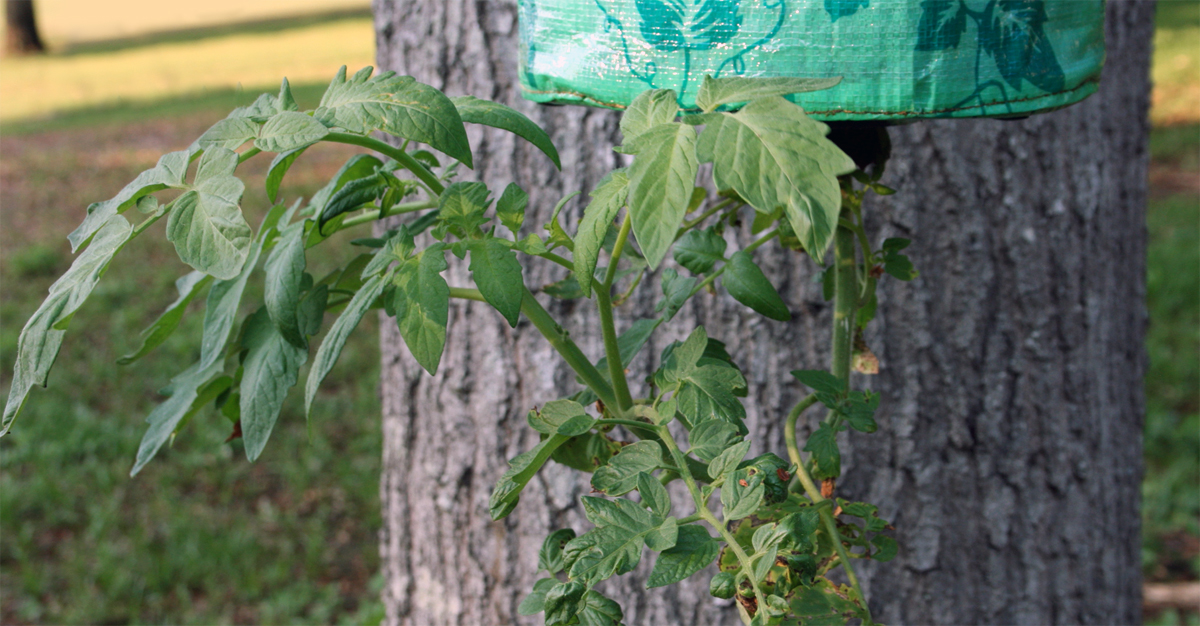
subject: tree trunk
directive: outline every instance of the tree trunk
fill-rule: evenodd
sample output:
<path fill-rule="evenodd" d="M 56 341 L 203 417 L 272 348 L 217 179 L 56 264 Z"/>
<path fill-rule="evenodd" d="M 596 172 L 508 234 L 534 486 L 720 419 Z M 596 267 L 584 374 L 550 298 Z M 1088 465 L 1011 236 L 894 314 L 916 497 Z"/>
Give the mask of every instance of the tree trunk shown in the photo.
<path fill-rule="evenodd" d="M 921 277 L 909 284 L 883 280 L 878 320 L 867 340 L 882 360 L 881 374 L 854 381 L 883 393 L 878 434 L 853 434 L 843 444 L 845 472 L 838 495 L 874 502 L 895 526 L 901 554 L 891 563 L 858 566 L 875 615 L 886 624 L 1133 623 L 1140 619 L 1139 494 L 1141 463 L 1147 109 L 1152 3 L 1108 2 L 1108 63 L 1099 93 L 1078 106 L 1021 121 L 936 121 L 892 129 L 893 157 L 885 182 L 899 191 L 868 206 L 868 227 L 880 236 L 908 236 Z M 487 498 L 506 461 L 538 441 L 523 419 L 529 408 L 570 393 L 574 379 L 530 324 L 513 329 L 483 304 L 454 302 L 441 372 L 425 376 L 403 346 L 393 321 L 382 324 L 384 440 L 382 554 L 388 623 L 420 625 L 541 623 L 515 611 L 536 578 L 536 554 L 542 538 L 553 528 L 588 529 L 577 500 L 589 490 L 586 475 L 551 465 L 531 482 L 512 516 L 496 524 L 487 517 Z M 527 225 L 542 225 L 554 203 L 567 192 L 590 189 L 603 173 L 619 164 L 616 113 L 579 107 L 541 107 L 522 101 L 516 93 L 516 2 L 376 0 L 379 63 L 455 94 L 471 94 L 511 104 L 548 128 L 562 154 L 563 173 L 555 172 L 543 155 L 510 135 L 471 128 L 478 177 L 496 192 L 512 179 L 532 196 Z M 767 246 L 756 256 L 796 315 L 789 324 L 763 320 L 726 297 L 700 297 L 631 366 L 631 382 L 644 379 L 664 345 L 700 324 L 724 341 L 749 378 L 748 422 L 759 451 L 782 451 L 782 417 L 801 394 L 787 371 L 825 366 L 830 315 L 806 258 Z M 649 558 L 635 573 L 606 583 L 602 590 L 622 604 L 628 624 L 738 624 L 732 607 L 707 595 L 707 576 L 664 589 L 643 590 Z M 550 309 L 593 358 L 603 353 L 593 308 L 582 302 L 550 304 Z M 650 313 L 658 292 L 656 280 L 617 312 L 626 323 Z M 563 270 L 538 262 L 524 276 L 534 288 L 562 277 Z M 464 266 L 451 266 L 450 284 L 470 285 Z M 578 199 L 563 212 L 573 224 L 584 203 Z"/>
<path fill-rule="evenodd" d="M 11 54 L 27 54 L 43 52 L 44 47 L 38 32 L 32 0 L 6 0 L 6 51 Z"/>

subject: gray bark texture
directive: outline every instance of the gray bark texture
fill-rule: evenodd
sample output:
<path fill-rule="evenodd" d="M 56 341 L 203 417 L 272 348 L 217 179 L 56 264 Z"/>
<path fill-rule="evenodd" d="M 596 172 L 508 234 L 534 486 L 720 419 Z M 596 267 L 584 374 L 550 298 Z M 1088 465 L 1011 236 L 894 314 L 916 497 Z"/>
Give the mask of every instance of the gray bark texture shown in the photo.
<path fill-rule="evenodd" d="M 893 156 L 885 182 L 899 193 L 872 200 L 865 213 L 876 237 L 907 236 L 920 278 L 910 283 L 882 281 L 879 316 L 866 339 L 882 361 L 881 374 L 854 381 L 883 393 L 878 433 L 846 438 L 839 496 L 878 503 L 901 548 L 892 563 L 858 565 L 876 618 L 888 624 L 1128 624 L 1140 621 L 1139 506 L 1141 456 L 1148 83 L 1153 3 L 1115 0 L 1108 2 L 1108 61 L 1099 92 L 1078 106 L 1016 122 L 977 120 L 924 122 L 892 129 Z M 403 345 L 393 321 L 382 323 L 384 437 L 382 554 L 388 623 L 416 625 L 541 623 L 515 610 L 538 576 L 536 553 L 545 534 L 559 527 L 588 528 L 577 499 L 589 491 L 588 476 L 551 464 L 529 484 L 514 514 L 499 523 L 488 519 L 487 498 L 506 461 L 538 441 L 523 417 L 530 408 L 575 391 L 573 376 L 528 322 L 511 330 L 498 314 L 481 304 L 454 302 L 445 356 L 437 376 L 425 376 Z M 532 196 L 526 230 L 546 222 L 550 209 L 565 193 L 589 189 L 619 161 L 616 113 L 580 107 L 540 107 L 521 100 L 516 89 L 517 12 L 514 0 L 376 0 L 379 64 L 458 95 L 469 94 L 510 104 L 548 128 L 563 156 L 561 174 L 537 150 L 508 134 L 471 128 L 478 177 L 497 194 L 508 181 L 518 181 Z M 643 381 L 663 347 L 700 324 L 723 341 L 746 372 L 752 390 L 746 404 L 755 450 L 783 452 L 782 418 L 802 393 L 788 371 L 827 366 L 830 312 L 806 258 L 767 245 L 755 255 L 794 312 L 791 323 L 766 321 L 725 296 L 699 296 L 633 363 L 629 380 Z M 734 608 L 707 595 L 708 575 L 663 589 L 644 590 L 651 557 L 634 574 L 603 583 L 602 591 L 622 604 L 628 625 L 739 624 Z M 591 302 L 562 303 L 540 296 L 587 354 L 600 357 L 602 344 Z M 640 294 L 618 310 L 618 329 L 650 313 L 660 291 L 649 278 Z M 535 288 L 563 277 L 561 268 L 538 262 L 525 271 L 526 283 Z M 451 285 L 470 286 L 464 263 L 447 272 Z M 571 231 L 585 202 L 577 198 L 563 213 Z"/>

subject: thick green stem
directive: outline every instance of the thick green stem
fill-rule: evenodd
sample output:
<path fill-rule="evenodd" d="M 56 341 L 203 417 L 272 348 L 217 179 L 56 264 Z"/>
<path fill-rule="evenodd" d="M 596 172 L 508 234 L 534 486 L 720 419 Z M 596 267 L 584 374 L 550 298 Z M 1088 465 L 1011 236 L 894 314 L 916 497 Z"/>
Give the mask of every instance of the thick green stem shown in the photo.
<path fill-rule="evenodd" d="M 834 271 L 835 293 L 834 323 L 832 345 L 832 374 L 848 385 L 858 294 L 857 260 L 855 250 L 855 233 L 846 227 L 838 227 L 835 234 L 835 267 Z"/>
<path fill-rule="evenodd" d="M 803 462 L 801 458 L 796 435 L 796 427 L 798 418 L 802 412 L 817 402 L 816 394 L 810 394 L 799 403 L 790 411 L 785 424 L 785 442 L 791 463 L 801 468 L 803 467 Z"/>
<path fill-rule="evenodd" d="M 362 224 L 371 222 L 388 217 L 437 207 L 439 202 L 435 199 L 426 200 L 395 205 L 385 212 L 379 211 L 355 216 L 344 220 L 338 228 L 339 231 Z"/>
<path fill-rule="evenodd" d="M 737 557 L 742 568 L 746 573 L 752 585 L 759 610 L 765 610 L 765 597 L 753 575 L 753 569 L 751 560 L 734 537 L 720 520 L 709 510 L 697 484 L 688 468 L 686 457 L 682 452 L 666 427 L 662 426 L 657 429 L 662 441 L 666 446 L 677 466 L 688 490 L 692 497 L 699 516 L 715 529 Z"/>
<path fill-rule="evenodd" d="M 616 268 L 630 230 L 631 222 L 630 216 L 627 212 L 614 246 L 604 281 L 596 292 L 596 297 L 608 369 L 617 401 L 617 416 L 622 416 L 633 407 L 633 403 L 620 354 L 617 334 L 615 328 L 611 295 L 612 283 L 616 273 Z"/>
<path fill-rule="evenodd" d="M 525 287 L 521 310 L 564 360 L 596 394 L 605 405 L 618 406 L 618 402 L 611 386 L 586 356 L 570 338 L 565 331 L 536 300 L 532 293 Z"/>
<path fill-rule="evenodd" d="M 347 133 L 328 133 L 323 140 L 360 146 L 374 150 L 396 160 L 402 166 L 411 172 L 428 187 L 435 194 L 439 195 L 446 189 L 439 179 L 422 164 L 406 152 L 379 140 L 369 137 Z"/>

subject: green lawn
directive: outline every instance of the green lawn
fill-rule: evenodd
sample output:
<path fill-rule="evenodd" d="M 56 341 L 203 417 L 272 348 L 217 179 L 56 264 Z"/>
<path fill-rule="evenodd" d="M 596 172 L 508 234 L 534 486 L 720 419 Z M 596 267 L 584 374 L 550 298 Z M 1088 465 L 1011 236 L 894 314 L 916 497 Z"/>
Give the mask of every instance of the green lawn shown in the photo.
<path fill-rule="evenodd" d="M 372 315 L 352 339 L 314 408 L 312 439 L 307 438 L 302 408 L 292 399 L 260 462 L 247 464 L 238 441 L 225 444 L 232 425 L 216 414 L 200 416 L 136 478 L 127 477 L 146 417 L 170 375 L 195 358 L 201 303 L 196 303 L 177 334 L 150 356 L 126 368 L 113 363 L 135 345 L 138 333 L 174 296 L 172 282 L 186 271 L 164 239 L 150 232 L 124 253 L 75 320 L 47 391 L 34 391 L 16 428 L 0 444 L 0 623 L 371 623 L 379 620 L 377 557 L 379 445 L 378 356 Z M 0 126 L 0 365 L 0 391 L 7 389 L 18 332 L 55 277 L 70 263 L 65 237 L 91 201 L 107 198 L 164 152 L 183 147 L 228 110 L 253 98 L 257 90 L 236 88 L 228 76 L 181 89 L 162 82 L 145 93 L 92 91 L 83 101 L 70 100 L 73 76 L 110 72 L 116 54 L 150 66 L 163 55 L 217 54 L 231 37 L 256 37 L 254 46 L 301 40 L 313 28 L 365 27 L 362 16 L 333 21 L 143 38 L 134 42 L 90 44 L 54 57 L 0 62 L 0 87 L 5 115 Z M 1200 52 L 1200 4 L 1168 1 L 1160 4 L 1155 120 L 1186 123 L 1154 131 L 1148 286 L 1150 371 L 1147 383 L 1144 571 L 1153 580 L 1195 580 L 1200 569 L 1200 275 L 1200 139 L 1194 101 L 1178 102 L 1200 84 L 1200 74 L 1185 71 Z M 350 151 L 326 147 L 306 154 L 288 175 L 289 197 L 309 194 L 341 164 Z M 26 63 L 65 83 L 44 87 L 53 102 L 31 114 L 8 116 L 9 103 L 37 97 L 5 82 Z M 286 53 L 265 56 L 264 76 L 299 75 Z M 314 103 L 332 70 L 294 89 L 302 105 Z M 260 186 L 248 185 L 245 207 L 254 223 L 268 205 Z M 246 166 L 261 176 L 268 159 L 258 158 Z"/>

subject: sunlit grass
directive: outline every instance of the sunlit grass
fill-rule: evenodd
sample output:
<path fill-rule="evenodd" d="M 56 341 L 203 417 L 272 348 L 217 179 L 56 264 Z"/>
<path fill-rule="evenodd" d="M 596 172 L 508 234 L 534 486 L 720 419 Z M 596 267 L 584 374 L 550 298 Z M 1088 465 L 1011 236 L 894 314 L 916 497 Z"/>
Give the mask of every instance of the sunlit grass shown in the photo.
<path fill-rule="evenodd" d="M 0 122 L 51 116 L 64 110 L 117 103 L 143 103 L 172 96 L 243 87 L 248 90 L 276 88 L 282 76 L 296 83 L 328 82 L 342 64 L 354 69 L 374 63 L 375 39 L 370 18 L 348 18 L 329 23 L 279 32 L 229 35 L 190 42 L 163 43 L 108 52 L 1 59 L 0 68 Z"/>

